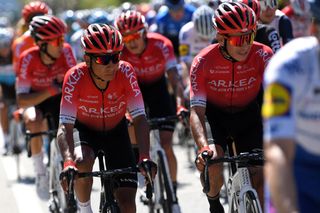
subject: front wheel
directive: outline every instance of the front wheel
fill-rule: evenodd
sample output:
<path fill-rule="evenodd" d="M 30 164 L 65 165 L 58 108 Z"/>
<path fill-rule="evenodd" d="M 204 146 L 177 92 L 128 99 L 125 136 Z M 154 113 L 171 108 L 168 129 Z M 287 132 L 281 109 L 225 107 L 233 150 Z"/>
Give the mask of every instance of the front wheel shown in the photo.
<path fill-rule="evenodd" d="M 259 208 L 258 198 L 255 196 L 253 192 L 250 191 L 248 192 L 244 195 L 244 201 L 245 209 L 247 213 L 260 213 Z"/>

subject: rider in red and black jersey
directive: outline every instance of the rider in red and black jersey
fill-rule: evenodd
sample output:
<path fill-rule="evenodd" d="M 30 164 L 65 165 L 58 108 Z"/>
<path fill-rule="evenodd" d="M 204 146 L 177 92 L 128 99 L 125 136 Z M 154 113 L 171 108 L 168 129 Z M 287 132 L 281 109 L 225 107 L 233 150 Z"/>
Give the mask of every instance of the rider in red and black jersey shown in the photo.
<path fill-rule="evenodd" d="M 19 65 L 18 64 L 20 56 L 23 52 L 24 51 L 32 47 L 36 46 L 34 40 L 31 35 L 30 30 L 25 31 L 22 35 L 15 39 L 12 45 L 13 56 L 12 58 L 13 62 L 13 66 L 16 73 L 18 72 Z M 33 17 L 47 14 L 51 10 L 50 9 L 46 3 L 41 1 L 31 1 L 23 7 L 22 12 L 22 17 L 24 21 L 27 26 L 29 25 Z"/>
<path fill-rule="evenodd" d="M 212 158 L 223 157 L 226 149 L 227 138 L 233 138 L 238 153 L 250 151 L 255 148 L 262 148 L 262 122 L 258 97 L 262 90 L 261 84 L 265 67 L 272 54 L 272 50 L 268 47 L 262 44 L 254 42 L 254 38 L 256 29 L 256 18 L 253 10 L 243 3 L 223 3 L 218 8 L 213 19 L 214 26 L 217 31 L 217 36 L 218 44 L 214 44 L 202 50 L 194 59 L 190 73 L 191 89 L 190 87 L 191 110 L 190 123 L 194 139 L 199 149 L 199 154 L 196 161 L 197 168 L 202 172 L 204 168 L 204 161 L 201 155 L 204 151 L 208 151 Z M 223 183 L 222 172 L 222 167 L 218 165 L 209 166 L 210 183 L 212 183 L 210 190 L 207 195 L 211 212 L 223 212 L 223 208 L 219 200 L 219 193 Z M 258 189 L 258 192 L 262 197 L 263 193 L 262 168 L 260 171 L 261 179 L 257 175 L 253 175 L 253 183 L 257 183 L 254 187 Z M 210 125 L 214 144 L 209 144 L 207 138 L 205 124 L 205 115 Z"/>
<path fill-rule="evenodd" d="M 91 24 L 84 32 L 81 39 L 85 54 L 84 58 L 85 62 L 79 64 L 68 71 L 64 79 L 60 112 L 60 123 L 58 135 L 58 142 L 64 161 L 64 172 L 71 168 L 84 172 L 88 172 L 92 170 L 95 158 L 99 150 L 103 150 L 106 155 L 108 169 L 117 169 L 135 166 L 135 161 L 129 137 L 125 114 L 127 110 L 132 114 L 133 124 L 139 145 L 140 156 L 139 165 L 146 164 L 155 169 L 156 165 L 149 159 L 149 134 L 145 130 L 149 128 L 146 119 L 142 96 L 134 70 L 130 63 L 120 60 L 120 55 L 123 48 L 122 37 L 119 31 L 110 25 L 102 24 Z M 119 184 L 114 194 L 121 212 L 131 213 L 136 212 L 135 199 L 137 184 L 137 175 L 132 173 L 116 176 Z M 90 195 L 93 181 L 91 177 L 75 181 L 75 189 L 80 209 L 80 212 L 92 212 L 90 200 Z M 82 156 L 75 152 L 75 144 L 81 145 Z"/>
<path fill-rule="evenodd" d="M 167 87 L 167 78 L 175 93 L 177 106 L 177 113 L 185 109 L 183 105 L 183 87 L 181 79 L 177 69 L 177 61 L 174 54 L 173 46 L 170 40 L 163 36 L 157 33 L 151 33 L 147 32 L 145 18 L 141 13 L 133 10 L 129 10 L 120 14 L 120 15 L 115 21 L 115 25 L 119 30 L 123 36 L 125 48 L 121 57 L 132 64 L 136 72 L 139 84 L 148 113 L 148 118 L 157 118 L 169 116 L 175 114 L 175 109 Z M 177 162 L 172 146 L 172 137 L 175 125 L 176 124 L 170 122 L 160 128 L 160 136 L 161 144 L 165 151 L 168 159 L 170 172 L 174 188 L 176 192 Z"/>
<path fill-rule="evenodd" d="M 17 102 L 19 107 L 26 108 L 23 116 L 26 127 L 31 133 L 38 132 L 43 130 L 43 125 L 44 117 L 50 114 L 54 124 L 50 128 L 57 128 L 58 123 L 60 99 L 61 99 L 61 87 L 63 78 L 66 71 L 76 64 L 70 45 L 64 43 L 65 25 L 62 20 L 54 16 L 48 15 L 34 17 L 30 24 L 30 32 L 37 46 L 24 51 L 20 58 L 19 69 L 16 82 L 16 86 Z M 43 163 L 42 142 L 41 136 L 32 138 L 30 142 L 32 157 L 34 161 L 36 177 L 37 191 L 40 196 L 46 198 L 48 194 L 48 180 L 45 167 Z"/>

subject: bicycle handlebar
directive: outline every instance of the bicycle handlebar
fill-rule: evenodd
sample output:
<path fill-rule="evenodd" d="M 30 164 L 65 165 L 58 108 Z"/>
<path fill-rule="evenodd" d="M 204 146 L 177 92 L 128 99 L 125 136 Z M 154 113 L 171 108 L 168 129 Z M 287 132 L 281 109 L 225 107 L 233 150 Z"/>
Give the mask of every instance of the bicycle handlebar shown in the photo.
<path fill-rule="evenodd" d="M 203 191 L 204 193 L 208 193 L 210 189 L 210 184 L 209 180 L 208 167 L 213 164 L 221 163 L 225 162 L 230 163 L 239 163 L 244 164 L 247 166 L 254 165 L 257 163 L 261 163 L 265 160 L 264 159 L 263 151 L 255 151 L 251 153 L 247 152 L 243 153 L 238 154 L 240 155 L 229 157 L 223 157 L 215 159 L 211 159 L 210 160 L 211 156 L 209 156 L 207 151 L 203 151 L 205 152 L 201 153 L 202 157 L 205 161 L 204 178 L 204 184 Z"/>
<path fill-rule="evenodd" d="M 180 115 L 174 115 L 163 117 L 158 118 L 154 118 L 148 119 L 148 123 L 150 127 L 150 129 L 159 129 L 161 125 L 166 124 L 168 122 L 176 122 L 180 120 L 181 118 L 184 119 L 188 117 L 189 113 L 188 112 L 184 112 Z"/>
<path fill-rule="evenodd" d="M 30 133 L 30 132 L 28 129 L 25 133 L 25 137 L 27 150 L 27 156 L 30 157 L 31 157 L 32 153 L 31 155 L 31 151 L 30 142 L 31 138 L 44 135 L 47 135 L 51 137 L 55 137 L 57 133 L 58 130 L 56 129 L 54 130 L 50 130 L 39 132 L 34 133 Z"/>

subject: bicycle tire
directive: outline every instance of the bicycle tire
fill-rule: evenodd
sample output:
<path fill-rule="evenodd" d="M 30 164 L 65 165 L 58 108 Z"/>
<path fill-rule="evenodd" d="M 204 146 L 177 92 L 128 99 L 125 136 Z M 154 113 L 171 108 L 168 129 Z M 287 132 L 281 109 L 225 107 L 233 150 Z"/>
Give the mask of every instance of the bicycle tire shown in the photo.
<path fill-rule="evenodd" d="M 245 193 L 244 197 L 244 201 L 245 209 L 246 213 L 260 213 L 258 205 L 258 198 L 256 198 L 252 191 L 249 191 Z"/>
<path fill-rule="evenodd" d="M 173 199 L 172 195 L 173 197 L 172 187 L 170 187 L 170 182 L 169 174 L 166 172 L 164 158 L 162 154 L 163 153 L 159 151 L 157 152 L 158 156 L 158 167 L 160 186 L 161 191 L 163 212 L 166 213 L 172 213 Z"/>
<path fill-rule="evenodd" d="M 60 176 L 60 171 L 62 171 L 62 163 L 61 165 L 59 161 L 57 165 L 56 165 L 52 162 L 54 162 L 58 161 L 56 156 L 57 148 L 55 143 L 55 139 L 53 139 L 50 143 L 51 148 L 50 157 L 52 160 L 50 165 L 49 166 L 49 185 L 51 193 L 50 204 L 49 208 L 51 212 L 73 213 L 72 209 L 68 208 L 67 203 L 67 199 L 63 190 L 61 186 L 60 185 L 59 174 Z"/>

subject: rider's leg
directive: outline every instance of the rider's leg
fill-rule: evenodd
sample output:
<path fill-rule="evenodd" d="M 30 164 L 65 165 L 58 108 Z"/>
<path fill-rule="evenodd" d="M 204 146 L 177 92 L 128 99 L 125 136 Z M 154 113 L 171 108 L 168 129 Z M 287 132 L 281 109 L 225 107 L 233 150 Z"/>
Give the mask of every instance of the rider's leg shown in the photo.
<path fill-rule="evenodd" d="M 81 178 L 76 180 L 75 183 L 75 190 L 79 205 L 81 213 L 92 213 L 90 198 L 92 187 L 93 182 L 93 178 L 91 177 L 89 178 Z M 81 145 L 82 156 L 80 157 L 77 156 L 77 167 L 79 172 L 91 172 L 93 167 L 94 163 L 95 156 L 94 153 L 90 147 L 85 145 Z"/>
<path fill-rule="evenodd" d="M 177 181 L 177 162 L 175 154 L 173 148 L 172 140 L 173 136 L 173 132 L 171 131 L 160 130 L 160 139 L 162 147 L 164 150 L 165 151 L 168 162 L 170 172 L 171 180 L 172 180 L 175 193 L 176 193 Z"/>
<path fill-rule="evenodd" d="M 126 187 L 119 187 L 115 192 L 115 197 L 118 203 L 119 203 L 120 211 L 121 212 L 131 213 L 135 213 L 136 211 L 135 197 L 136 195 L 136 188 Z"/>

